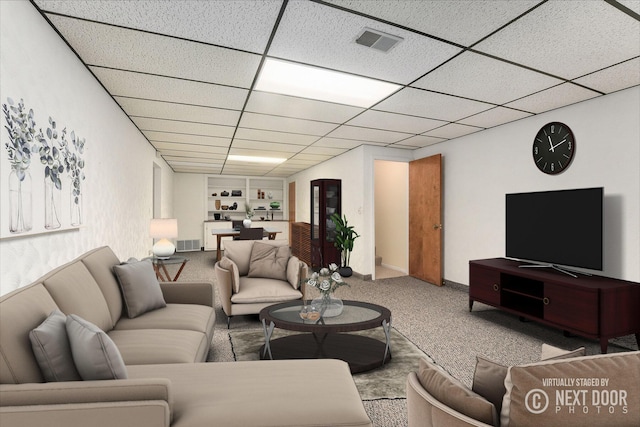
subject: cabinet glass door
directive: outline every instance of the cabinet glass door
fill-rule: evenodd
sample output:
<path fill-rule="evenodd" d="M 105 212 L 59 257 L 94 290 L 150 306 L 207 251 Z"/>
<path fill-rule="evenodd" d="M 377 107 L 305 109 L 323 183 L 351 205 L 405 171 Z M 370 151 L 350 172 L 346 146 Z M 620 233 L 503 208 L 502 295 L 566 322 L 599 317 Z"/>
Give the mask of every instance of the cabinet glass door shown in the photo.
<path fill-rule="evenodd" d="M 320 235 L 319 232 L 320 210 L 320 187 L 316 185 L 312 186 L 313 198 L 313 205 L 311 239 L 319 239 Z"/>

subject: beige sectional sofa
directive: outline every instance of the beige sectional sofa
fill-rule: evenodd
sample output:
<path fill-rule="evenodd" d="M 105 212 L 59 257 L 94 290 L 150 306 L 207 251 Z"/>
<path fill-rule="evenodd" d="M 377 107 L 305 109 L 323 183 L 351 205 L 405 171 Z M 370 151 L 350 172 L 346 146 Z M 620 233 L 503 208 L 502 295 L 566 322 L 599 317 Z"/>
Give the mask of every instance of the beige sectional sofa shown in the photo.
<path fill-rule="evenodd" d="M 145 309 L 131 317 L 135 307 L 130 294 L 118 282 L 113 268 L 121 263 L 107 246 L 89 252 L 46 275 L 32 284 L 0 297 L 0 425 L 4 427 L 21 426 L 166 426 L 189 427 L 217 425 L 252 426 L 295 426 L 314 425 L 371 426 L 346 363 L 335 360 L 267 361 L 216 363 L 205 363 L 214 330 L 215 317 L 213 284 L 209 282 L 160 283 L 163 307 Z M 33 333 L 57 315 L 65 318 L 68 332 L 70 320 L 80 318 L 97 330 L 98 345 L 111 350 L 117 346 L 116 355 L 107 362 L 123 363 L 125 378 L 117 379 L 52 381 L 46 382 L 32 343 Z M 74 361 L 78 363 L 76 349 L 75 341 L 71 343 Z"/>
<path fill-rule="evenodd" d="M 640 427 L 640 351 L 584 356 L 584 348 L 569 352 L 558 351 L 552 348 L 550 357 L 545 355 L 545 346 L 543 345 L 542 361 L 526 365 L 506 367 L 478 356 L 471 390 L 451 376 L 431 359 L 425 358 L 420 360 L 418 371 L 410 373 L 407 379 L 407 402 L 409 427 L 457 427 L 470 426 L 483 427 L 594 426 Z"/>
<path fill-rule="evenodd" d="M 307 288 L 304 280 L 308 275 L 308 266 L 296 257 L 292 255 L 286 241 L 236 240 L 225 242 L 224 255 L 220 261 L 215 264 L 216 281 L 218 288 L 218 293 L 224 313 L 227 315 L 227 327 L 234 315 L 258 314 L 264 307 L 281 302 L 305 298 Z"/>

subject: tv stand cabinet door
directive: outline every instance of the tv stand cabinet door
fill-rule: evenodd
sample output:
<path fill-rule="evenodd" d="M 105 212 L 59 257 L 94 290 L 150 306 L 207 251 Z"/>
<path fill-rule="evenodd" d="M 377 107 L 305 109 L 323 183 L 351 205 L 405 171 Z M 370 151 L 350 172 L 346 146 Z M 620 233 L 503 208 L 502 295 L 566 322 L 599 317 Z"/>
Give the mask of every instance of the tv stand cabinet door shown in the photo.
<path fill-rule="evenodd" d="M 573 287 L 561 285 L 553 283 L 545 283 L 544 290 L 544 320 L 555 324 L 562 327 L 579 331 L 592 336 L 597 336 L 599 332 L 599 294 L 597 289 L 581 287 Z"/>
<path fill-rule="evenodd" d="M 491 305 L 496 307 L 500 307 L 500 284 L 501 276 L 500 272 L 492 269 L 482 267 L 474 263 L 470 263 L 469 270 L 469 289 L 470 309 L 473 301 L 477 301 Z"/>

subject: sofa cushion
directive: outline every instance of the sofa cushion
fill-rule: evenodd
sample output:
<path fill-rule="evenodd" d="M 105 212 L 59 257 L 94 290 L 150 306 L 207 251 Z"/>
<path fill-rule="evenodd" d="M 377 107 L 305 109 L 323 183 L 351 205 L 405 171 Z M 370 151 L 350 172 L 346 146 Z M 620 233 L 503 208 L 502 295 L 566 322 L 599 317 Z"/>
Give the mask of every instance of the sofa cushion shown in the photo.
<path fill-rule="evenodd" d="M 418 378 L 424 389 L 436 399 L 454 410 L 472 418 L 490 425 L 498 425 L 498 418 L 495 406 L 490 402 L 478 394 L 469 389 L 439 366 L 432 361 L 422 357 L 419 362 Z"/>
<path fill-rule="evenodd" d="M 68 315 L 75 314 L 90 322 L 105 331 L 112 329 L 114 323 L 105 298 L 95 279 L 85 265 L 80 262 L 74 261 L 49 273 L 43 280 L 45 286 L 62 312 Z"/>
<path fill-rule="evenodd" d="M 508 371 L 508 367 L 502 365 L 480 356 L 476 356 L 476 365 L 473 378 L 472 387 L 472 391 L 482 396 L 494 405 L 498 414 L 501 412 L 502 402 L 505 392 L 504 381 Z"/>
<path fill-rule="evenodd" d="M 287 266 L 290 256 L 290 248 L 287 246 L 275 246 L 256 241 L 253 246 L 251 254 L 248 277 L 269 278 L 287 281 Z"/>
<path fill-rule="evenodd" d="M 286 275 L 288 281 L 294 289 L 299 289 L 300 285 L 300 263 L 299 258 L 295 256 L 291 256 L 289 259 L 286 270 Z"/>
<path fill-rule="evenodd" d="M 586 356 L 586 351 L 585 347 L 580 347 L 574 350 L 566 350 L 544 343 L 543 342 L 541 349 L 541 354 L 540 361 L 549 360 L 565 359 L 582 356 Z"/>
<path fill-rule="evenodd" d="M 501 425 L 512 427 L 552 425 L 566 426 L 607 425 L 620 427 L 640 425 L 640 380 L 640 351 L 608 354 L 545 361 L 526 365 L 510 367 L 505 382 L 506 389 L 501 416 Z"/>
<path fill-rule="evenodd" d="M 274 279 L 255 278 L 243 277 L 240 280 L 241 283 L 240 292 L 235 294 L 231 298 L 231 302 L 235 304 L 257 303 L 280 302 L 299 299 L 302 297 L 301 292 L 292 288 L 288 282 Z"/>
<path fill-rule="evenodd" d="M 81 261 L 87 268 L 96 281 L 104 296 L 110 312 L 112 320 L 112 325 L 115 325 L 118 320 L 122 315 L 123 311 L 123 303 L 121 290 L 113 271 L 113 266 L 121 262 L 109 246 L 104 246 L 88 252 L 80 257 Z"/>
<path fill-rule="evenodd" d="M 219 266 L 231 272 L 232 286 L 233 292 L 235 293 L 239 292 L 240 280 L 238 267 L 235 262 L 228 257 L 224 255 L 219 262 Z"/>
<path fill-rule="evenodd" d="M 119 265 L 115 265 L 113 269 L 121 288 L 127 312 L 129 318 L 134 318 L 149 311 L 167 306 L 166 305 L 164 298 L 151 261 L 150 260 L 123 263 Z"/>
<path fill-rule="evenodd" d="M 36 328 L 29 333 L 29 338 L 35 355 L 45 380 L 49 382 L 64 381 L 74 381 L 82 379 L 75 366 L 66 329 L 66 317 L 60 310 L 56 309 Z"/>
<path fill-rule="evenodd" d="M 66 320 L 66 327 L 75 365 L 83 380 L 127 379 L 126 367 L 118 349 L 106 333 L 93 324 L 71 313 Z"/>
<path fill-rule="evenodd" d="M 119 330 L 156 329 L 177 330 L 189 330 L 198 332 L 207 333 L 213 329 L 215 320 L 215 309 L 209 306 L 194 304 L 167 304 L 166 307 L 148 312 L 133 319 L 124 316 L 116 325 L 114 329 Z"/>
<path fill-rule="evenodd" d="M 109 332 L 109 336 L 117 346 L 126 365 L 180 363 L 199 363 L 205 361 L 211 344 L 207 334 L 195 331 L 184 330 L 140 329 L 138 330 L 113 330 Z"/>

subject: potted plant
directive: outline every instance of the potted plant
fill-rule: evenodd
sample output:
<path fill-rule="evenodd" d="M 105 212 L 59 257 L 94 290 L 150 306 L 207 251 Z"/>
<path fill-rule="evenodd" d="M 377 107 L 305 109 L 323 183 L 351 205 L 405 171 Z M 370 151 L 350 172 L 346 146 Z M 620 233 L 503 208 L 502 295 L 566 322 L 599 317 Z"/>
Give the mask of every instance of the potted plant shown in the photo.
<path fill-rule="evenodd" d="M 248 204 L 245 204 L 245 209 L 246 217 L 243 221 L 243 225 L 246 229 L 251 227 L 251 218 L 253 217 L 254 213 L 254 212 L 250 204 L 246 203 Z"/>
<path fill-rule="evenodd" d="M 346 216 L 345 214 L 342 218 L 339 214 L 335 213 L 330 216 L 330 218 L 335 225 L 335 229 L 334 246 L 340 250 L 341 254 L 341 265 L 339 271 L 340 275 L 344 277 L 348 277 L 352 275 L 352 270 L 349 264 L 350 258 L 350 254 L 353 249 L 355 239 L 361 236 L 355 231 L 353 226 L 349 226 Z"/>

